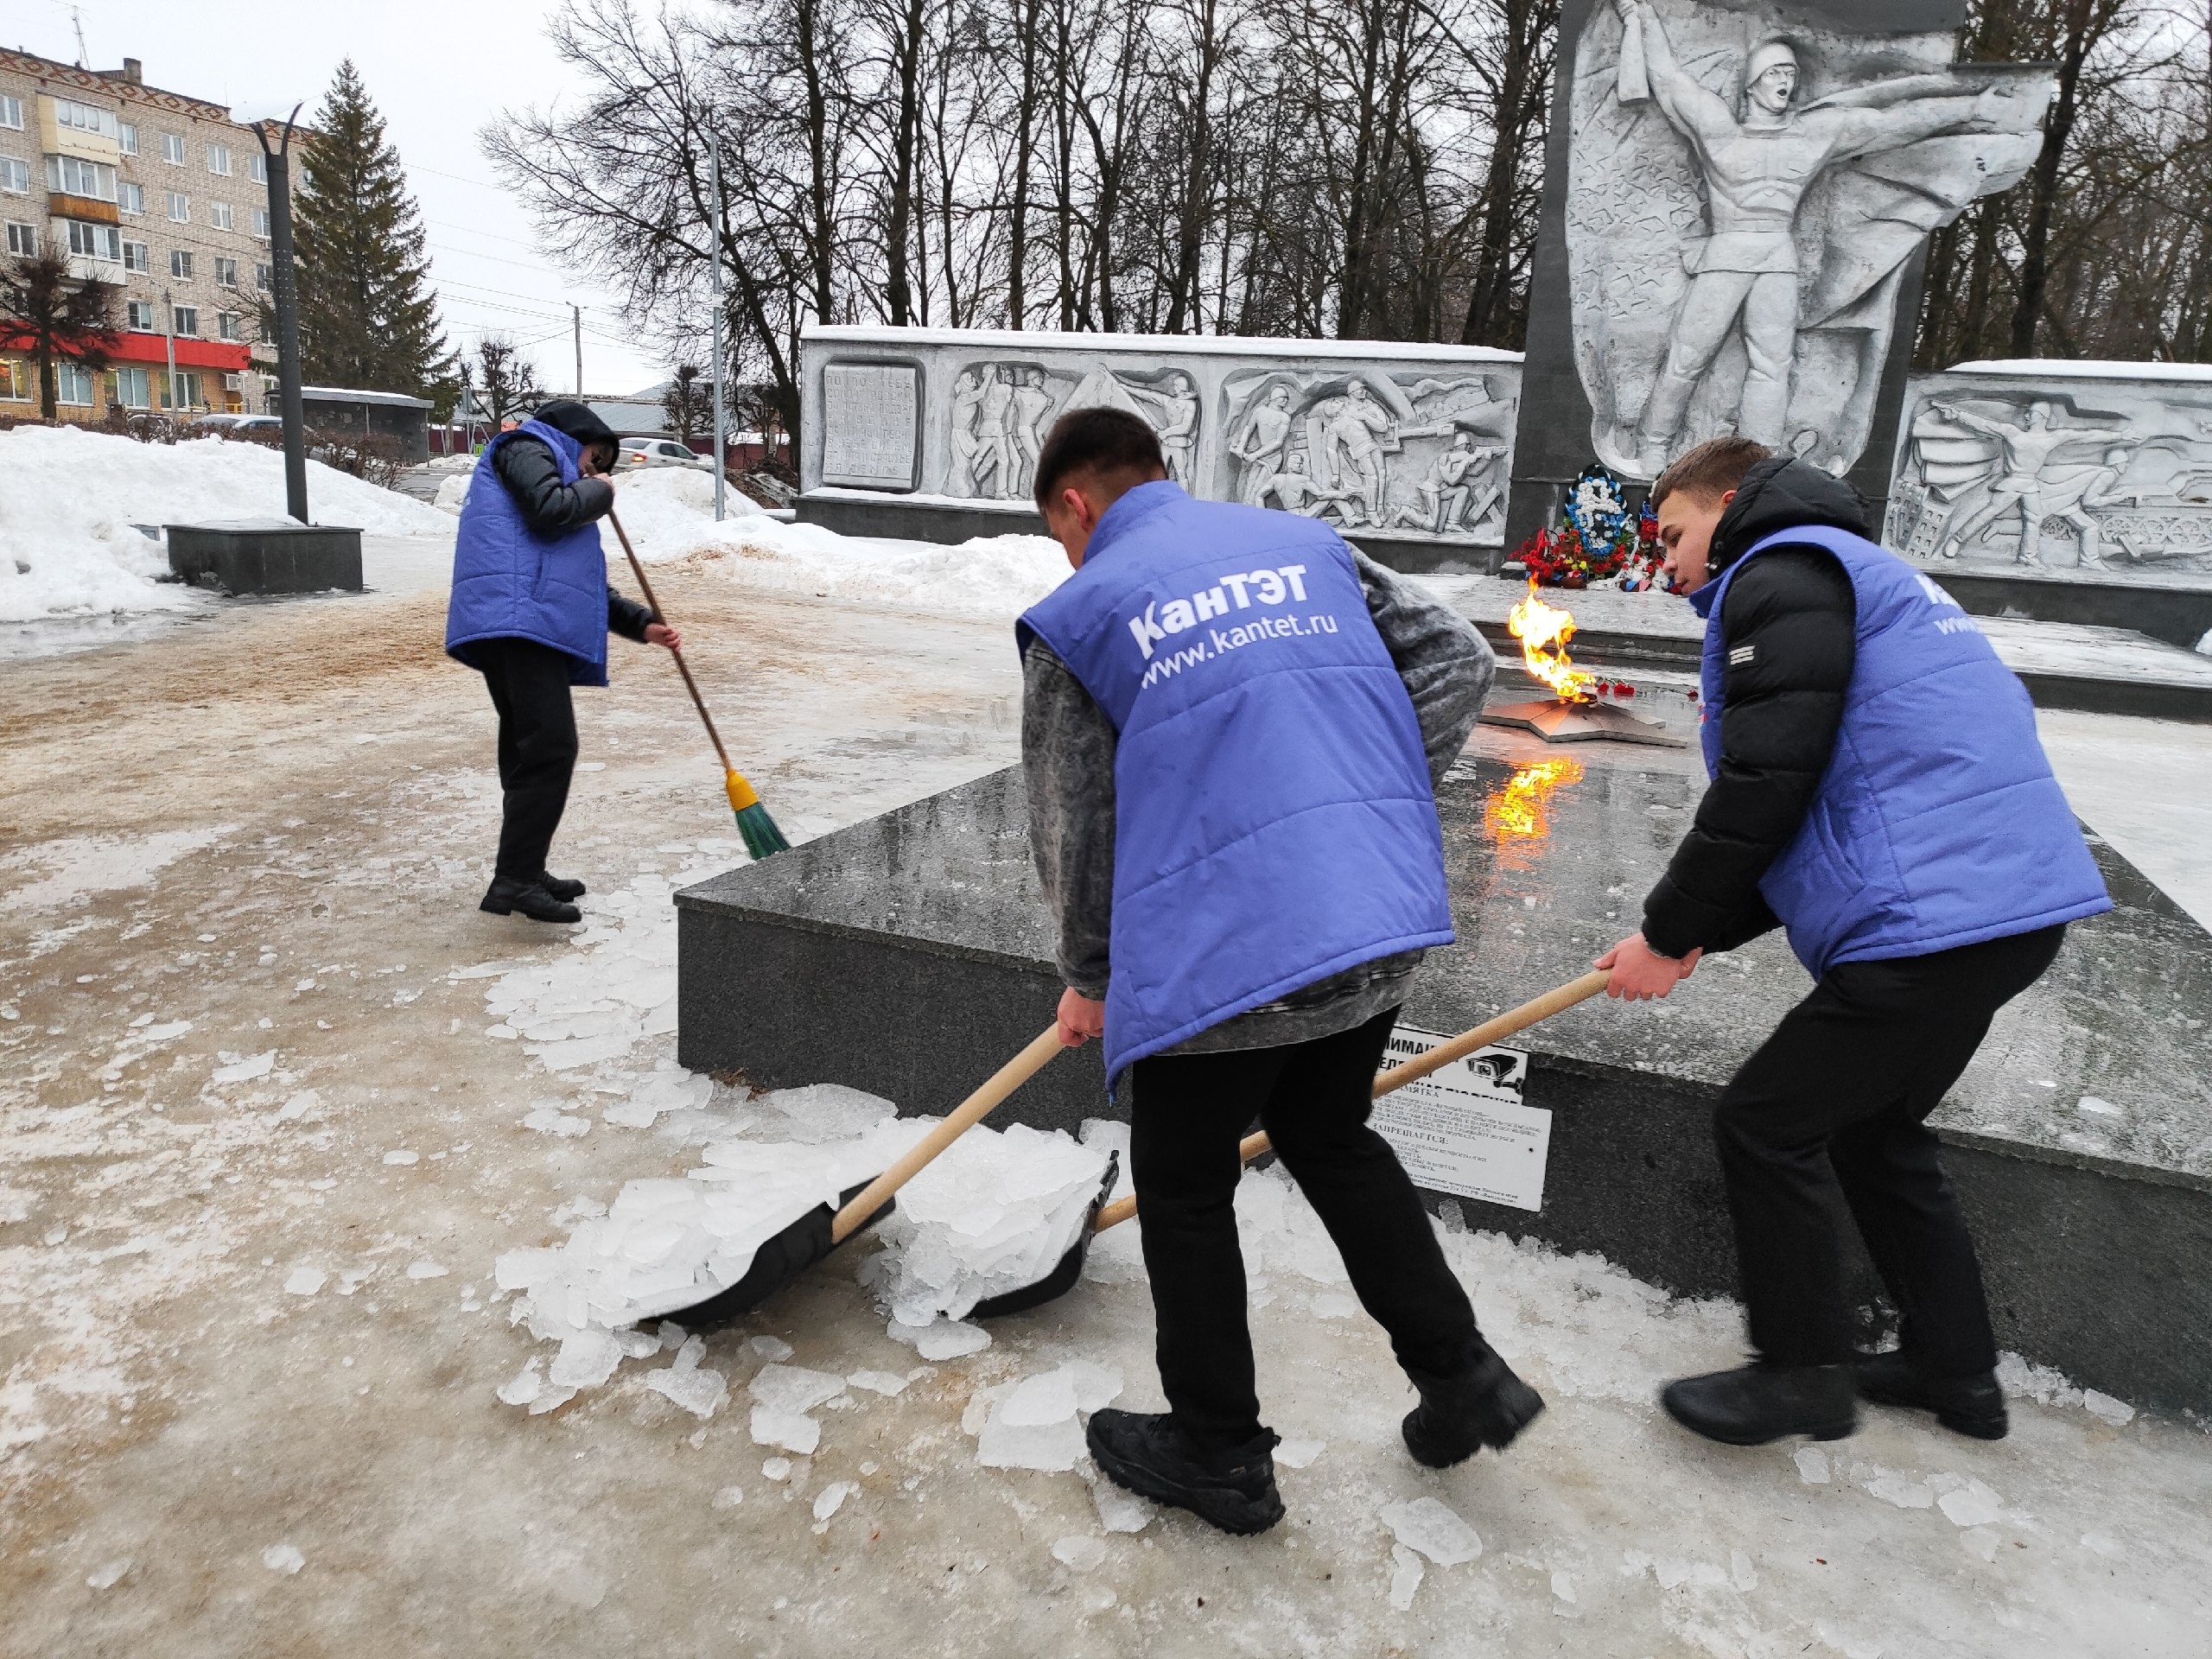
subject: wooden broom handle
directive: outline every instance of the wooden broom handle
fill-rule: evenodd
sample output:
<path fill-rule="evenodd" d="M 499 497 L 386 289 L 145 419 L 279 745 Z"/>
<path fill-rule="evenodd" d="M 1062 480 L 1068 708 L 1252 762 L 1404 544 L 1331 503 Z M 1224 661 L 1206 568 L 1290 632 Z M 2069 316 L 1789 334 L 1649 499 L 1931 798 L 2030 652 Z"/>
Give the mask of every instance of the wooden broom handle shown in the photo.
<path fill-rule="evenodd" d="M 990 1112 L 1063 1049 L 1057 1021 L 1032 1041 L 836 1215 L 832 1228 L 832 1243 L 842 1243 L 890 1198 L 969 1128 Z"/>
<path fill-rule="evenodd" d="M 1372 1093 L 1377 1098 L 1604 991 L 1610 979 L 1609 971 L 1595 969 L 1453 1038 L 1423 1054 L 1376 1076 Z M 1101 1207 L 1094 1230 L 1102 1231 L 1131 1217 L 1138 1208 L 1134 1194 Z M 1245 1137 L 1239 1147 L 1240 1160 L 1246 1163 L 1271 1149 L 1271 1140 L 1263 1131 Z"/>
<path fill-rule="evenodd" d="M 679 649 L 671 652 L 726 773 L 734 770 L 697 686 Z M 667 620 L 642 566 L 618 518 L 610 505 L 608 518 L 615 530 L 645 601 L 656 620 L 665 625 Z"/>

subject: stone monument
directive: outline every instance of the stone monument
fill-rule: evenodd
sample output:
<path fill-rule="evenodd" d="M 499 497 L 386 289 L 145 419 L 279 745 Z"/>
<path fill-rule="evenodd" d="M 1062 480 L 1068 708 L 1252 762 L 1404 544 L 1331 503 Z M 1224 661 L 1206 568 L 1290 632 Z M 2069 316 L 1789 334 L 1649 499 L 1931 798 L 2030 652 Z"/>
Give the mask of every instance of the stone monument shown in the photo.
<path fill-rule="evenodd" d="M 1169 474 L 1198 496 L 1271 507 L 1321 518 L 1384 561 L 1408 569 L 1488 569 L 1502 543 L 1520 376 L 1518 354 L 1463 346 L 815 327 L 803 339 L 802 518 L 843 531 L 945 541 L 1040 528 L 1030 501 L 1038 454 L 1052 422 L 1067 408 L 1109 405 L 1138 415 L 1158 433 Z"/>
<path fill-rule="evenodd" d="M 1890 419 L 1901 393 L 1923 239 L 1980 196 L 2011 187 L 2034 161 L 2053 79 L 2041 66 L 1954 64 L 1960 4 L 1830 0 L 1567 0 L 1529 330 L 1530 390 L 1522 413 L 1509 545 L 1554 516 L 1562 487 L 1592 455 L 1627 478 L 1648 481 L 1675 455 L 1704 438 L 1736 431 L 1847 476 L 1878 500 L 1887 485 Z"/>

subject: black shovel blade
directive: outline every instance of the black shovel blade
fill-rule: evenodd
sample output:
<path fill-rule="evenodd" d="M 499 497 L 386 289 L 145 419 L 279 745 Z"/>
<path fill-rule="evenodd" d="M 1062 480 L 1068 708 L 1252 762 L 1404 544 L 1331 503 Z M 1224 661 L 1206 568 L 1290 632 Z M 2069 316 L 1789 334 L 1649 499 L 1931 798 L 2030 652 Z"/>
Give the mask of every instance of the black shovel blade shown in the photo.
<path fill-rule="evenodd" d="M 715 1329 L 734 1322 L 829 1255 L 837 1247 L 831 1236 L 836 1213 L 861 1192 L 868 1183 L 857 1184 L 841 1193 L 836 1205 L 821 1204 L 760 1244 L 747 1271 L 738 1281 L 696 1305 L 661 1316 L 677 1320 L 690 1330 Z M 896 1198 L 887 1199 L 849 1236 L 856 1238 L 895 1210 Z"/>
<path fill-rule="evenodd" d="M 971 1319 L 987 1319 L 1033 1308 L 1065 1294 L 1079 1280 L 1096 1229 L 1096 1217 L 1116 1184 L 1119 1170 L 1119 1154 L 1111 1152 L 1099 1191 L 1089 1206 L 1081 1229 L 1074 1243 L 1048 1274 L 1031 1284 L 986 1299 L 976 1305 L 968 1316 Z"/>

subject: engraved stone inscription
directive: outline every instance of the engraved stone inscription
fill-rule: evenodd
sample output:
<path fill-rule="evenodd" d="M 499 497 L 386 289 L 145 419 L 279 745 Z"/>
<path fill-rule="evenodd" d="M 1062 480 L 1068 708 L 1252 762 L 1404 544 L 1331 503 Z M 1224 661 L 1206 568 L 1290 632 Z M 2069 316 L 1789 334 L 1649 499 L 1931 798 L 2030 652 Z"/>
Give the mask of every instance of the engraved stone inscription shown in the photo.
<path fill-rule="evenodd" d="M 910 365 L 832 363 L 823 369 L 823 484 L 911 492 L 916 487 L 919 370 Z"/>

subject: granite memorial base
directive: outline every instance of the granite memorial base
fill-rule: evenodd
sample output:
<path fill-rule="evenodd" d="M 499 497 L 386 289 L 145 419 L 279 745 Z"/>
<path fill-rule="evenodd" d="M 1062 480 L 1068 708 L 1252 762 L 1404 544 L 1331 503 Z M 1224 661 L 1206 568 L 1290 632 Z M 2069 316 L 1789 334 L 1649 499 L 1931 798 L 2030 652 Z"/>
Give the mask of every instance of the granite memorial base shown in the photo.
<path fill-rule="evenodd" d="M 363 591 L 361 531 L 351 528 L 300 524 L 289 519 L 268 518 L 166 525 L 169 567 L 186 582 L 219 588 L 232 595 L 295 594 L 334 590 Z"/>
<path fill-rule="evenodd" d="M 1953 1177 L 1974 1219 L 2002 1344 L 2090 1385 L 2145 1405 L 2212 1408 L 2212 938 L 2108 848 L 2095 846 L 2120 908 L 2074 929 L 2054 970 L 2002 1014 L 1977 1060 L 1936 1116 Z M 678 1056 L 683 1065 L 775 1088 L 830 1080 L 882 1094 L 909 1113 L 943 1113 L 1050 1020 L 1060 986 L 1031 865 L 1019 768 L 997 772 L 678 893 Z M 1586 1003 L 1527 1033 L 1526 1104 L 1551 1112 L 1548 1166 L 1536 1211 L 1455 1198 L 1470 1224 L 1604 1255 L 1645 1279 L 1686 1294 L 1731 1294 L 1734 1256 L 1709 1122 L 1721 1085 L 1807 986 L 1778 937 L 1712 961 L 1662 1004 Z M 1429 955 L 1401 1017 L 1427 1031 L 1455 1032 L 1576 975 L 1625 931 L 1692 813 L 1700 785 L 1688 754 L 1597 744 L 1547 768 L 1487 757 L 1462 762 L 1441 792 L 1459 945 Z M 1095 1046 L 1058 1058 L 1000 1109 L 1001 1120 L 1074 1130 L 1088 1117 L 1112 1115 Z M 1871 1267 L 1858 1260 L 1854 1284 L 1869 1337 L 1885 1323 Z M 1680 697 L 1663 713 L 1670 726 L 1689 716 Z"/>
<path fill-rule="evenodd" d="M 1679 748 L 1689 741 L 1605 702 L 1554 698 L 1486 707 L 1480 718 L 1485 723 L 1528 730 L 1552 744 L 1605 741 Z"/>

